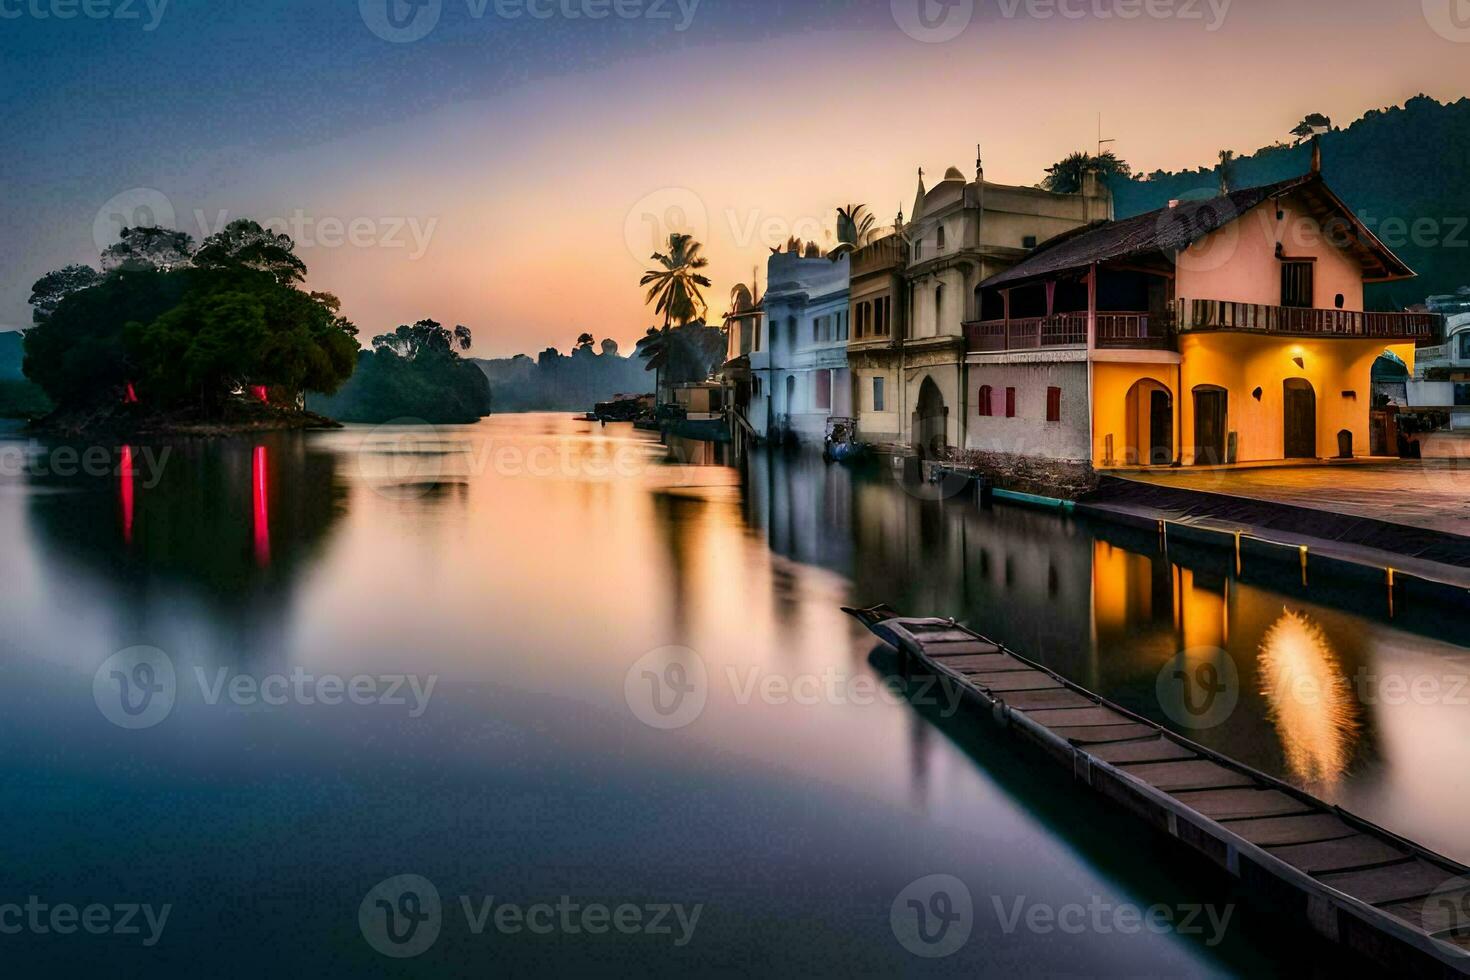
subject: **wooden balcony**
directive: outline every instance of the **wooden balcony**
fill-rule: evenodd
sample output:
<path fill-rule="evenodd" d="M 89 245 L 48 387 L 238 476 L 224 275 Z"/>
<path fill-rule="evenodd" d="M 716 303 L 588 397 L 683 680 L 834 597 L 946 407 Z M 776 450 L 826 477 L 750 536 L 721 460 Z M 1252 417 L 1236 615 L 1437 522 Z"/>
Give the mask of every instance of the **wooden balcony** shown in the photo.
<path fill-rule="evenodd" d="M 1292 336 L 1357 338 L 1406 342 L 1412 341 L 1421 347 L 1442 343 L 1443 319 L 1439 314 L 1421 313 L 1371 313 L 1332 309 L 1297 308 L 1227 301 L 1182 299 L 1178 301 L 1180 331 L 1239 331 Z"/>
<path fill-rule="evenodd" d="M 1086 347 L 1089 315 L 1083 311 L 1040 317 L 968 322 L 965 327 L 969 350 L 973 352 L 994 352 L 1040 350 L 1059 347 Z M 1097 347 L 1115 349 L 1175 349 L 1172 313 L 1116 312 L 1097 313 Z"/>

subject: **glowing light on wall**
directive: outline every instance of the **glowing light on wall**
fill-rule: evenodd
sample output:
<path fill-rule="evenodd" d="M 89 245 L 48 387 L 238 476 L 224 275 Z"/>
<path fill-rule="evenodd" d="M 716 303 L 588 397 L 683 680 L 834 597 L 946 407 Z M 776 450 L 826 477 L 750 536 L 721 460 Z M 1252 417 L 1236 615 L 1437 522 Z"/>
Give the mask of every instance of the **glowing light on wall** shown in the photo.
<path fill-rule="evenodd" d="M 139 400 L 132 382 L 127 382 L 126 385 L 124 400 L 126 404 L 138 404 Z"/>
<path fill-rule="evenodd" d="M 252 471 L 254 551 L 257 563 L 263 567 L 269 564 L 270 559 L 269 505 L 268 496 L 268 461 L 266 447 L 256 446 L 253 453 Z"/>
<path fill-rule="evenodd" d="M 1296 777 L 1309 784 L 1335 784 L 1346 771 L 1359 730 L 1357 702 L 1323 631 L 1305 615 L 1287 610 L 1266 632 L 1261 644 L 1259 662 L 1262 690 L 1283 748 L 1287 765 Z"/>
<path fill-rule="evenodd" d="M 268 390 L 267 386 L 259 385 L 252 386 L 251 390 L 254 397 L 261 403 L 267 403 L 269 399 Z"/>

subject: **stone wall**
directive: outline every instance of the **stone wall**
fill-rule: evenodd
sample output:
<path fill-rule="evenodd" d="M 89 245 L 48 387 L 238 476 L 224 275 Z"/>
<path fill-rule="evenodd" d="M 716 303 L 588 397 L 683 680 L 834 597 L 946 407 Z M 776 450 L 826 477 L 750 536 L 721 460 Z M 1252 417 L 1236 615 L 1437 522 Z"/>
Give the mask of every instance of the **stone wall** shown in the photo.
<path fill-rule="evenodd" d="M 954 464 L 970 468 L 991 479 L 997 488 L 1063 499 L 1074 500 L 1097 487 L 1098 477 L 1089 461 L 1069 460 L 974 450 L 966 450 L 954 454 Z"/>

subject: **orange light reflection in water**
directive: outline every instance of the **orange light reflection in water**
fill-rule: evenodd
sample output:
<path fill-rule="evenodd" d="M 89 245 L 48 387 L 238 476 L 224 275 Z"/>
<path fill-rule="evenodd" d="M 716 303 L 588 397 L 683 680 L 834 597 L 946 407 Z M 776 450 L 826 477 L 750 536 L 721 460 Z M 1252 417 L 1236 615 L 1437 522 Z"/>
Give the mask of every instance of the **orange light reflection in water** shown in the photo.
<path fill-rule="evenodd" d="M 1354 694 L 1323 631 L 1304 614 L 1284 609 L 1282 615 L 1268 630 L 1261 641 L 1259 663 L 1262 691 L 1268 703 L 1270 716 L 1282 744 L 1287 766 L 1296 777 L 1308 784 L 1335 785 L 1347 770 L 1360 729 Z"/>
<path fill-rule="evenodd" d="M 121 449 L 121 456 L 119 470 L 120 492 L 124 541 L 128 544 L 132 544 L 135 512 L 135 495 L 133 458 L 131 445 L 124 445 Z"/>
<path fill-rule="evenodd" d="M 257 564 L 264 567 L 270 564 L 270 547 L 267 449 L 263 446 L 255 446 L 252 463 L 253 509 L 254 552 Z"/>

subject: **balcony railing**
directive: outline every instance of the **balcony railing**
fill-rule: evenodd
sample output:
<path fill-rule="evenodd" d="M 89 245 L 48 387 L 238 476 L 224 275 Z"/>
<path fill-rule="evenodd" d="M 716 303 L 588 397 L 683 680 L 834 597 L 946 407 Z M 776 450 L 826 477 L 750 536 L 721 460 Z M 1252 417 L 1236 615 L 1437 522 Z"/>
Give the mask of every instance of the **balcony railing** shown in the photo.
<path fill-rule="evenodd" d="M 970 322 L 965 324 L 969 350 L 979 352 L 1020 351 L 1070 346 L 1076 348 L 1087 344 L 1088 313 L 1076 312 L 1042 317 Z M 1111 348 L 1173 349 L 1174 344 L 1173 319 L 1172 313 L 1118 312 L 1098 312 L 1097 317 L 1097 346 Z"/>
<path fill-rule="evenodd" d="M 1302 336 L 1336 337 L 1412 341 L 1425 345 L 1439 343 L 1442 337 L 1443 319 L 1439 314 L 1421 313 L 1375 313 L 1332 309 L 1298 308 L 1215 300 L 1183 300 L 1178 300 L 1180 329 L 1185 331 L 1228 330 Z"/>

